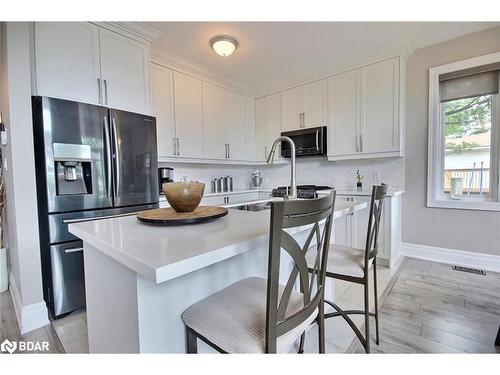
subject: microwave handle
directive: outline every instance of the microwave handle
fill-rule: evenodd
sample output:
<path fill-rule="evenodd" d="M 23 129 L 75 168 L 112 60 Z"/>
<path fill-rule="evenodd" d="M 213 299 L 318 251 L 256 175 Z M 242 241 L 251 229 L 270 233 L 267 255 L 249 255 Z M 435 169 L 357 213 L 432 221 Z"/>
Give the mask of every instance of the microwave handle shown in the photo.
<path fill-rule="evenodd" d="M 319 129 L 317 129 L 316 132 L 316 149 L 319 153 L 320 150 L 319 145 Z"/>

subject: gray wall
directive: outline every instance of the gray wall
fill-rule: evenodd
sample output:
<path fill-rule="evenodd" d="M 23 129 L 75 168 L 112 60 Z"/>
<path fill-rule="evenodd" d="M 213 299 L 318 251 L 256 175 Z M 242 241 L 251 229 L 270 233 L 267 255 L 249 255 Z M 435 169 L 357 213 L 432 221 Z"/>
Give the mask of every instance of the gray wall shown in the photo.
<path fill-rule="evenodd" d="M 404 242 L 447 248 L 500 255 L 500 212 L 494 212 L 430 208 L 426 208 L 427 150 L 428 102 L 428 78 L 429 68 L 435 66 L 500 51 L 500 26 L 488 30 L 417 50 L 408 58 L 407 71 L 406 119 L 406 193 L 403 199 L 402 237 Z"/>

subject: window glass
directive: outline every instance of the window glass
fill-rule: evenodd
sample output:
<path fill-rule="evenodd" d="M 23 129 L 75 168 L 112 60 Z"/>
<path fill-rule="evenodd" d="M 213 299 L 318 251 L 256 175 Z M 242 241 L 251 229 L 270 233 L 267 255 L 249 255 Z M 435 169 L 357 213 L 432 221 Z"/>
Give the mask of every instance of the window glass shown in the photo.
<path fill-rule="evenodd" d="M 451 199 L 463 199 L 469 197 L 489 197 L 490 193 L 491 128 L 492 118 L 492 95 L 481 95 L 463 99 L 453 100 L 441 103 L 443 116 L 445 151 L 443 181 L 444 193 L 449 194 Z"/>

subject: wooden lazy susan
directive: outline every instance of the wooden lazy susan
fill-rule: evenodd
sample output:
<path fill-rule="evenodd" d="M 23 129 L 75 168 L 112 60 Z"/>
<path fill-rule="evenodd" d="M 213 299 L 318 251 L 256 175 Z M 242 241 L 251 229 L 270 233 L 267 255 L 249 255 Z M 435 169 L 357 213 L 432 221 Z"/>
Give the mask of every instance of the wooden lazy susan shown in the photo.
<path fill-rule="evenodd" d="M 198 206 L 193 212 L 177 212 L 171 208 L 163 208 L 144 211 L 138 213 L 137 218 L 140 221 L 145 223 L 161 225 L 169 225 L 173 226 L 177 225 L 196 224 L 205 222 L 219 218 L 227 215 L 228 211 L 227 208 L 215 206 Z"/>

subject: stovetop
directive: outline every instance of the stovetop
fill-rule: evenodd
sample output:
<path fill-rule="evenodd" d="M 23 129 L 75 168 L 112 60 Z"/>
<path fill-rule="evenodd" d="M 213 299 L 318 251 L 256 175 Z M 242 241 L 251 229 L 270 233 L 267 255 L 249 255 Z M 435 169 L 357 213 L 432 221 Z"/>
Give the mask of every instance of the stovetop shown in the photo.
<path fill-rule="evenodd" d="M 322 190 L 333 189 L 329 186 L 315 185 L 297 185 L 297 198 L 308 199 L 317 198 L 317 190 Z M 282 186 L 272 190 L 272 197 L 283 197 L 289 194 L 290 190 L 290 186 Z"/>

